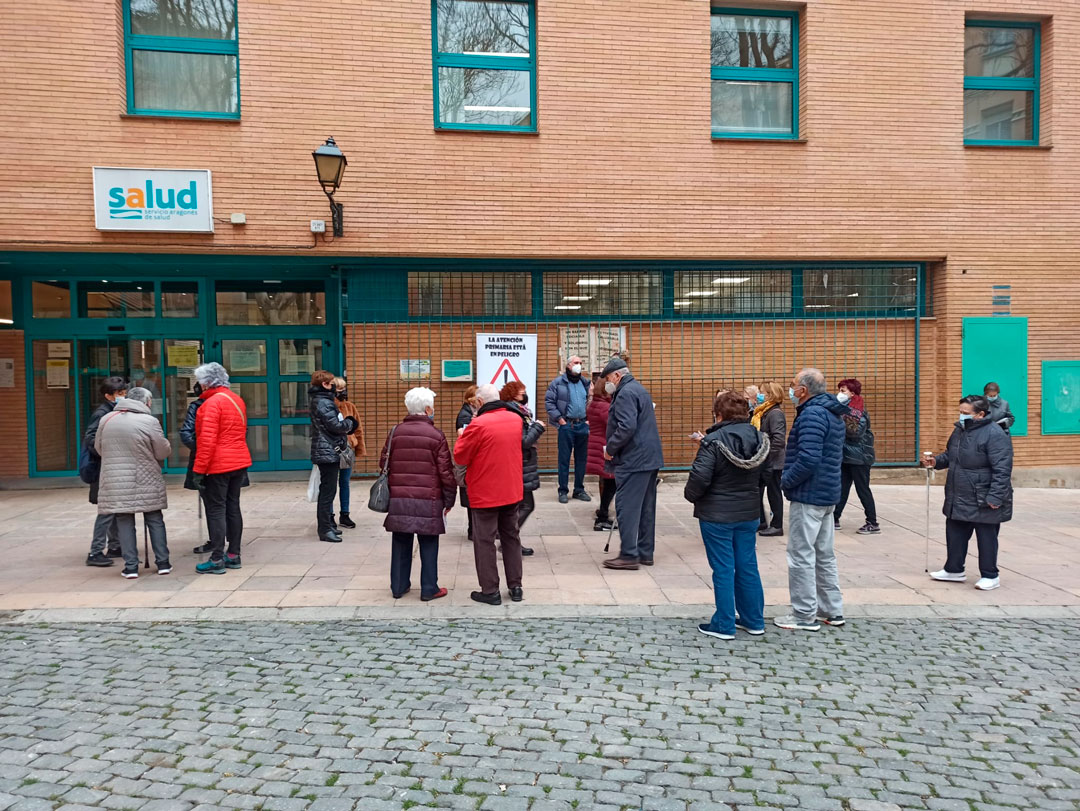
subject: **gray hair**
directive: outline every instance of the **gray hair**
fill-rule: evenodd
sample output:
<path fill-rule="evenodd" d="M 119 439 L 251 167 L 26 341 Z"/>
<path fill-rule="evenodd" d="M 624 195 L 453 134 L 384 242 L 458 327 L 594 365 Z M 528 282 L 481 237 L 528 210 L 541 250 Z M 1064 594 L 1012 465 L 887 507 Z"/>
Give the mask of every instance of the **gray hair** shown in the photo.
<path fill-rule="evenodd" d="M 221 364 L 214 362 L 210 362 L 197 367 L 194 371 L 194 376 L 196 380 L 204 388 L 229 387 L 229 376 L 227 371 Z"/>
<path fill-rule="evenodd" d="M 796 384 L 806 387 L 810 396 L 827 393 L 828 388 L 824 374 L 819 370 L 815 368 L 805 368 L 796 375 Z"/>
<path fill-rule="evenodd" d="M 495 385 L 490 383 L 478 385 L 476 396 L 482 404 L 498 401 L 500 398 L 499 391 Z"/>
<path fill-rule="evenodd" d="M 131 400 L 145 405 L 151 402 L 152 396 L 152 392 L 146 388 L 142 387 L 135 387 L 128 390 L 127 394 L 125 399 Z"/>
<path fill-rule="evenodd" d="M 404 403 L 409 415 L 421 415 L 425 414 L 428 407 L 434 408 L 434 403 L 436 395 L 431 389 L 424 387 L 414 387 L 407 392 L 404 399 Z"/>

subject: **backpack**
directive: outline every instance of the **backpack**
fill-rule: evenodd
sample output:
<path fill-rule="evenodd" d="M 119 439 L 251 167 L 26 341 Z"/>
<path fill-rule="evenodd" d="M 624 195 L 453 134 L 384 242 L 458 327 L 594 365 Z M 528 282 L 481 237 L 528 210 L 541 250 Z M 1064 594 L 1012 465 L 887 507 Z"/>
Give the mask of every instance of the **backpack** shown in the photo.
<path fill-rule="evenodd" d="M 79 456 L 78 463 L 78 472 L 80 480 L 87 484 L 93 484 L 99 481 L 101 466 L 101 458 L 89 446 L 84 440 Z"/>

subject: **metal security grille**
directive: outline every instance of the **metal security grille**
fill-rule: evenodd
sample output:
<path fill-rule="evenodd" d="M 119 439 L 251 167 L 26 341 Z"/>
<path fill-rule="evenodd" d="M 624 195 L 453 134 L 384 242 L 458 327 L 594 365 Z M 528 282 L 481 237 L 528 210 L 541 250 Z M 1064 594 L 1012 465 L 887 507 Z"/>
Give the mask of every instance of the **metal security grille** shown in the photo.
<path fill-rule="evenodd" d="M 631 370 L 653 395 L 668 469 L 688 468 L 697 450 L 687 435 L 711 425 L 711 404 L 716 391 L 776 380 L 785 392 L 794 373 L 806 365 L 823 369 L 832 391 L 841 378 L 859 378 L 873 427 L 879 464 L 912 464 L 917 456 L 918 311 L 925 312 L 923 267 L 919 264 L 827 267 L 698 266 L 656 267 L 606 263 L 544 264 L 529 269 L 418 261 L 349 270 L 346 279 L 345 345 L 351 398 L 361 412 L 370 451 L 356 469 L 374 474 L 386 432 L 404 416 L 403 396 L 412 385 L 427 385 L 437 392 L 436 424 L 451 438 L 467 382 L 442 381 L 442 361 L 475 361 L 477 332 L 537 335 L 537 391 L 529 391 L 530 405 L 544 421 L 543 397 L 548 382 L 563 370 L 567 356 L 581 355 L 588 371 L 597 372 L 615 351 L 629 352 Z M 553 432 L 540 445 L 541 468 L 555 470 L 558 451 Z M 789 427 L 795 410 L 785 403 Z"/>

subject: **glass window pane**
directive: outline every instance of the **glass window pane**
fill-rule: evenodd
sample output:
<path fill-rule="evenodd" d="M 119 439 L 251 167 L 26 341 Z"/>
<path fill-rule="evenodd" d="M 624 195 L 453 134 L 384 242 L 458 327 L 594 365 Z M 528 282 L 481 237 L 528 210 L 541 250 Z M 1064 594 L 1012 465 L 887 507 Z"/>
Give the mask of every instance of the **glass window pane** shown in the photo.
<path fill-rule="evenodd" d="M 544 315 L 561 316 L 570 319 L 588 316 L 656 315 L 662 314 L 663 281 L 661 273 L 652 271 L 634 272 L 604 272 L 595 271 L 587 273 L 543 273 Z"/>
<path fill-rule="evenodd" d="M 248 325 L 253 326 L 276 325 L 324 325 L 326 317 L 326 298 L 322 282 L 295 284 L 274 284 L 261 287 L 248 287 L 219 283 L 216 290 L 217 324 L 222 325 Z"/>
<path fill-rule="evenodd" d="M 437 6 L 438 30 L 438 48 L 441 53 L 480 54 L 527 57 L 529 53 L 529 6 L 525 3 L 484 0 L 439 0 Z"/>
<path fill-rule="evenodd" d="M 280 397 L 280 415 L 284 418 L 290 418 L 301 417 L 309 415 L 309 402 L 308 393 L 309 383 L 292 381 L 279 383 Z"/>
<path fill-rule="evenodd" d="M 712 80 L 712 131 L 737 134 L 744 133 L 792 133 L 792 86 L 790 82 L 770 82 L 723 80 Z"/>
<path fill-rule="evenodd" d="M 4 326 L 13 324 L 12 285 L 11 281 L 4 280 L 0 280 L 0 326 Z"/>
<path fill-rule="evenodd" d="M 265 342 L 260 340 L 223 340 L 222 345 L 222 352 L 223 364 L 231 376 L 265 376 L 267 370 Z"/>
<path fill-rule="evenodd" d="M 140 110 L 237 114 L 239 107 L 239 97 L 237 79 L 238 56 L 229 54 L 195 53 L 136 50 L 132 52 L 133 89 L 134 93 L 133 108 Z"/>
<path fill-rule="evenodd" d="M 284 375 L 302 375 L 309 378 L 317 370 L 322 368 L 323 345 L 321 340 L 306 339 L 279 340 L 279 374 Z"/>
<path fill-rule="evenodd" d="M 792 19 L 787 17 L 712 14 L 711 19 L 711 64 L 715 67 L 757 67 L 791 69 L 793 65 L 792 44 Z"/>
<path fill-rule="evenodd" d="M 409 272 L 408 280 L 409 316 L 527 316 L 532 314 L 532 300 L 531 273 L 520 272 Z"/>
<path fill-rule="evenodd" d="M 68 282 L 49 281 L 45 282 L 33 281 L 32 286 L 32 318 L 69 318 L 71 314 L 70 288 Z"/>
<path fill-rule="evenodd" d="M 1035 48 L 1035 30 L 1028 28 L 1008 28 L 967 26 L 965 30 L 964 70 L 966 76 L 981 77 L 1006 77 L 1029 78 L 1034 76 Z"/>
<path fill-rule="evenodd" d="M 75 389 L 72 377 L 72 341 L 33 341 L 33 379 L 34 401 L 35 462 L 37 471 L 59 471 L 76 469 L 81 437 L 76 429 Z M 97 393 L 88 396 L 82 422 L 83 427 L 97 403 Z M 61 344 L 67 349 L 57 352 Z M 56 356 L 67 354 L 62 358 Z"/>
<path fill-rule="evenodd" d="M 718 314 L 788 314 L 792 308 L 792 275 L 790 270 L 693 270 L 675 272 L 674 309 L 675 315 Z"/>
<path fill-rule="evenodd" d="M 243 382 L 231 381 L 230 389 L 239 394 L 244 401 L 247 409 L 247 415 L 249 419 L 264 419 L 269 417 L 268 394 L 267 384 L 262 382 Z"/>
<path fill-rule="evenodd" d="M 281 443 L 283 460 L 310 460 L 310 423 L 303 424 L 288 424 L 280 426 Z"/>
<path fill-rule="evenodd" d="M 198 297 L 198 284 L 193 282 L 163 282 L 161 286 L 162 306 L 162 317 L 183 318 L 193 318 L 199 316 Z"/>
<path fill-rule="evenodd" d="M 917 267 L 887 267 L 883 268 L 850 268 L 805 270 L 803 277 L 804 307 L 809 315 L 819 310 L 821 314 L 856 311 L 898 310 L 908 313 L 913 312 L 916 305 L 917 285 Z"/>
<path fill-rule="evenodd" d="M 439 114 L 441 123 L 477 124 L 530 127 L 532 119 L 529 71 L 439 67 Z"/>
<path fill-rule="evenodd" d="M 81 282 L 79 286 L 80 307 L 80 317 L 97 318 L 154 318 L 154 303 L 153 282 L 105 282 L 95 283 Z"/>
<path fill-rule="evenodd" d="M 1008 140 L 1029 141 L 1034 139 L 1033 100 L 1034 93 L 1030 91 L 964 89 L 964 137 L 968 140 Z"/>
<path fill-rule="evenodd" d="M 131 32 L 136 35 L 201 38 L 206 39 L 236 39 L 236 6 L 233 0 L 129 0 L 130 6 Z"/>
<path fill-rule="evenodd" d="M 253 462 L 264 462 L 269 460 L 269 449 L 268 442 L 269 430 L 267 425 L 249 425 L 247 431 L 247 445 Z"/>

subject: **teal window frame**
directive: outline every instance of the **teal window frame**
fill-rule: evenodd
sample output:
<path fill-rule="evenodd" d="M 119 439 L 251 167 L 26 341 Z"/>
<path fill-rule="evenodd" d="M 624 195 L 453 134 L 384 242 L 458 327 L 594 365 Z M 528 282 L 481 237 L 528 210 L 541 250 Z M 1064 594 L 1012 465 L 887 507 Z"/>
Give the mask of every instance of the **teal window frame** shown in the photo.
<path fill-rule="evenodd" d="M 536 61 L 536 0 L 514 0 L 528 5 L 529 23 L 529 56 L 525 58 L 477 54 L 464 54 L 441 52 L 438 45 L 438 0 L 431 0 L 432 69 L 433 77 L 433 107 L 434 129 L 442 131 L 474 131 L 534 133 L 538 131 L 538 101 Z M 442 122 L 440 117 L 439 68 L 466 68 L 528 71 L 530 84 L 530 126 L 486 124 L 466 124 Z"/>
<path fill-rule="evenodd" d="M 771 133 L 767 132 L 733 133 L 711 129 L 712 138 L 718 140 L 799 140 L 799 15 L 797 11 L 719 7 L 711 7 L 711 14 L 725 16 L 737 15 L 785 18 L 790 19 L 792 36 L 792 69 L 770 68 L 716 67 L 710 65 L 710 83 L 715 80 L 789 83 L 791 87 L 792 109 L 792 125 L 790 133 Z"/>
<path fill-rule="evenodd" d="M 1023 91 L 1032 92 L 1032 139 L 1019 140 L 1005 139 L 964 139 L 964 146 L 990 146 L 1023 147 L 1039 146 L 1040 140 L 1040 102 L 1041 66 L 1041 22 L 1018 22 L 991 20 L 967 19 L 964 28 L 999 28 L 1032 30 L 1034 34 L 1033 57 L 1033 77 L 988 77 L 964 76 L 963 89 Z"/>
<path fill-rule="evenodd" d="M 198 38 L 133 35 L 131 25 L 130 0 L 122 0 L 124 33 L 127 113 L 130 115 L 228 120 L 239 120 L 241 116 L 240 67 L 238 36 L 239 22 L 237 0 L 233 0 L 236 35 L 232 40 L 222 40 Z M 237 108 L 235 113 L 207 111 L 190 111 L 135 107 L 133 51 L 148 51 L 230 55 L 236 57 L 236 88 Z"/>

